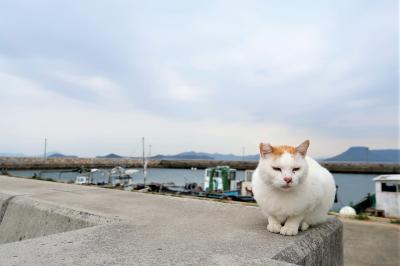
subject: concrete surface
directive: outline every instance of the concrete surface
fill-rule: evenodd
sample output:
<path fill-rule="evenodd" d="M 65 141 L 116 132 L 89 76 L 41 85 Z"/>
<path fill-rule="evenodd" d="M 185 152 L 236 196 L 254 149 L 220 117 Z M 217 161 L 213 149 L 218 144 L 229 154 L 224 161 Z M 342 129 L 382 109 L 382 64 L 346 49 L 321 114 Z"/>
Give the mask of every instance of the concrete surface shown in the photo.
<path fill-rule="evenodd" d="M 347 266 L 400 266 L 400 226 L 392 224 L 385 224 L 374 222 L 343 219 L 344 231 L 344 264 Z"/>
<path fill-rule="evenodd" d="M 3 219 L 14 212 L 9 219 L 18 219 L 16 215 L 17 208 L 33 208 L 68 217 L 72 214 L 74 218 L 88 222 L 88 217 L 103 217 L 90 220 L 85 226 L 90 226 L 81 229 L 58 233 L 0 245 L 0 265 L 181 265 L 342 265 L 342 223 L 333 217 L 329 222 L 292 237 L 269 233 L 266 229 L 266 221 L 257 207 L 246 206 L 193 199 L 111 190 L 98 188 L 0 176 L 0 193 L 13 197 L 8 203 Z M 65 225 L 68 221 L 61 219 L 56 222 L 67 228 L 72 228 Z M 41 216 L 32 211 L 32 218 Z M 8 222 L 8 230 L 12 230 L 12 223 Z M 4 198 L 0 205 L 4 210 Z M 3 237 L 0 230 L 0 239 Z"/>

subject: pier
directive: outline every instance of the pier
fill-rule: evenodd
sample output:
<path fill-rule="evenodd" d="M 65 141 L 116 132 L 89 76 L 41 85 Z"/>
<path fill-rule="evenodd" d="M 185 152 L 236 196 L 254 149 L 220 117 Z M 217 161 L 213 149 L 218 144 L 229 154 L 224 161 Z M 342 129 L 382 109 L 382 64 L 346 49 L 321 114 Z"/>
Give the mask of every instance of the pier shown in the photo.
<path fill-rule="evenodd" d="M 57 264 L 72 265 L 292 265 L 343 265 L 342 223 L 333 217 L 326 223 L 312 228 L 295 236 L 285 236 L 269 233 L 266 228 L 267 224 L 258 207 L 223 203 L 211 201 L 114 190 L 100 188 L 0 176 L 0 265 L 53 265 Z"/>
<path fill-rule="evenodd" d="M 89 168 L 112 168 L 116 166 L 120 166 L 134 168 L 139 168 L 143 167 L 143 163 L 142 159 L 121 158 L 119 159 L 92 158 L 49 158 L 45 159 L 41 158 L 25 157 L 0 157 L 0 169 L 17 170 L 55 169 L 70 169 L 82 167 Z M 255 169 L 257 165 L 258 161 L 230 161 L 208 160 L 150 160 L 148 164 L 148 168 L 166 168 L 189 169 L 193 167 L 200 169 L 221 165 L 227 165 L 238 170 Z M 400 163 L 364 163 L 342 162 L 321 162 L 321 164 L 333 173 L 349 173 L 372 174 L 396 174 L 400 173 Z"/>

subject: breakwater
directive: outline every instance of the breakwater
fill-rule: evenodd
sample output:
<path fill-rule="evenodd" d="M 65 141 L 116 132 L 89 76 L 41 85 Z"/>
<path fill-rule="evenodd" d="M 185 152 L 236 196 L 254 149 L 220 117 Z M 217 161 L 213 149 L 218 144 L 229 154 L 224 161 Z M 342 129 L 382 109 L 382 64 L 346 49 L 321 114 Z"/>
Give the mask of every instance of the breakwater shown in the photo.
<path fill-rule="evenodd" d="M 82 186 L 52 182 L 38 182 L 34 180 L 0 176 L 0 265 L 171 265 L 322 265 L 333 266 L 343 265 L 342 223 L 332 216 L 328 222 L 311 228 L 295 236 L 288 237 L 268 232 L 266 220 L 257 207 L 178 197 L 173 197 L 87 186 Z M 219 234 L 210 233 L 210 218 L 213 222 L 212 231 Z"/>
<path fill-rule="evenodd" d="M 23 170 L 46 169 L 70 169 L 82 167 L 89 168 L 111 168 L 116 166 L 120 166 L 134 168 L 140 168 L 144 166 L 142 160 L 127 158 L 114 159 L 100 158 L 48 158 L 48 159 L 29 157 L 0 157 L 0 169 L 7 170 Z M 229 161 L 207 160 L 151 160 L 147 163 L 149 168 L 164 168 L 187 169 L 194 167 L 200 169 L 220 165 L 228 165 L 233 168 L 240 170 L 255 169 L 257 165 L 257 161 Z M 321 164 L 333 173 L 349 173 L 372 174 L 389 174 L 400 173 L 400 164 L 366 163 L 332 162 L 321 162 Z"/>

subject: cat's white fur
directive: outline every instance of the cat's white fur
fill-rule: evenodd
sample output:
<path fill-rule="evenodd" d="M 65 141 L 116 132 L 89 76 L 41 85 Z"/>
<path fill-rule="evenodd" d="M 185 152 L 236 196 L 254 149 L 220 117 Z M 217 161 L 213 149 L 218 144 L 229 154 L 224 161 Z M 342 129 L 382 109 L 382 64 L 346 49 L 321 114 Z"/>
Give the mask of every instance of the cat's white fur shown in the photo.
<path fill-rule="evenodd" d="M 263 213 L 268 219 L 268 231 L 285 235 L 296 235 L 299 229 L 306 230 L 309 226 L 324 222 L 327 218 L 327 214 L 333 203 L 335 195 L 336 187 L 333 177 L 330 172 L 313 159 L 307 156 L 306 153 L 309 145 L 309 141 L 305 141 L 298 147 L 282 153 L 282 149 L 280 150 L 281 154 L 274 153 L 279 147 L 275 148 L 268 144 L 260 143 L 260 161 L 253 175 L 252 182 L 252 187 L 255 198 Z M 292 179 L 289 183 L 284 180 L 284 176 L 288 180 Z"/>

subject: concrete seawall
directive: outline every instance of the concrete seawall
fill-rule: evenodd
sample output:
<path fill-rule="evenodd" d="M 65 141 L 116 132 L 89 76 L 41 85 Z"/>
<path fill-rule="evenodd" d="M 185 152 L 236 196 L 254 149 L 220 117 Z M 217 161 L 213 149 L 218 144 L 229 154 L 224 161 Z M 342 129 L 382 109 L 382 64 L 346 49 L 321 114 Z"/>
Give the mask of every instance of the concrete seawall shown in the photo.
<path fill-rule="evenodd" d="M 0 157 L 0 169 L 17 170 L 46 169 L 68 169 L 81 167 L 92 168 L 110 168 L 121 165 L 119 166 L 138 168 L 142 167 L 142 160 L 125 158 L 117 159 L 91 158 L 49 158 L 46 160 L 39 158 L 34 158 L 28 157 L 24 158 L 18 157 Z M 223 165 L 227 165 L 239 170 L 254 169 L 257 165 L 257 161 L 228 161 L 206 160 L 151 160 L 147 166 L 151 168 L 167 168 L 188 169 L 194 167 L 202 169 L 212 166 Z M 356 163 L 322 162 L 321 164 L 333 173 L 353 173 L 376 174 L 387 174 L 400 173 L 400 164 L 366 163 Z"/>
<path fill-rule="evenodd" d="M 187 265 L 343 265 L 342 228 L 341 222 L 332 217 L 328 222 L 291 237 L 269 233 L 266 229 L 267 224 L 259 209 L 255 207 L 201 200 L 113 190 L 0 176 L 0 239 L 5 244 L 0 244 L 0 265 Z M 30 236 L 20 240 L 21 234 Z"/>
<path fill-rule="evenodd" d="M 74 230 L 95 225 L 85 220 L 80 218 L 72 213 L 64 214 L 62 212 L 58 212 L 57 209 L 51 206 L 44 206 L 43 203 L 27 200 L 23 198 L 17 198 L 10 196 L 2 195 L 0 195 L 0 205 L 3 198 L 5 199 L 2 205 L 2 211 L 3 215 L 0 221 L 0 244 L 23 240 L 52 234 Z"/>

